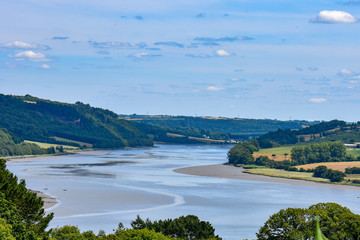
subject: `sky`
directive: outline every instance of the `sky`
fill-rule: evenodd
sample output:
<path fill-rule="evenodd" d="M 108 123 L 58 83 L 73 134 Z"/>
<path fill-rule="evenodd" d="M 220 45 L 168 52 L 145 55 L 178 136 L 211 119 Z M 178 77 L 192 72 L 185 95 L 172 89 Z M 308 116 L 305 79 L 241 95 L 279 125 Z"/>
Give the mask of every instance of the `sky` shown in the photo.
<path fill-rule="evenodd" d="M 195 0 L 100 0 L 1 0 L 0 8 L 0 93 L 16 95 L 30 94 L 37 97 L 71 103 L 78 101 L 113 111 L 120 114 L 149 114 L 279 119 L 284 120 L 324 120 L 339 119 L 351 122 L 360 121 L 360 93 L 360 0 Z"/>

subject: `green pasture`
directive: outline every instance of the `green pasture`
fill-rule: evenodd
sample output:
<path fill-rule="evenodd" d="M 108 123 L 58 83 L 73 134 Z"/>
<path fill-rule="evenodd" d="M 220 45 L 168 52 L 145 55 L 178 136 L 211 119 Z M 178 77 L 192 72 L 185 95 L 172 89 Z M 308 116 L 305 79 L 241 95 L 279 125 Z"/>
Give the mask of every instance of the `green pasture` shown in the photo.
<path fill-rule="evenodd" d="M 291 154 L 291 150 L 293 146 L 294 145 L 291 145 L 287 146 L 272 148 L 261 149 L 257 152 L 262 153 L 266 153 L 277 154 L 284 155 L 286 153 Z"/>
<path fill-rule="evenodd" d="M 258 168 L 254 169 L 248 169 L 243 172 L 254 174 L 267 176 L 291 179 L 296 179 L 309 181 L 320 182 L 329 183 L 330 181 L 329 179 L 312 177 L 313 173 L 303 172 L 295 172 L 276 169 L 262 168 Z"/>

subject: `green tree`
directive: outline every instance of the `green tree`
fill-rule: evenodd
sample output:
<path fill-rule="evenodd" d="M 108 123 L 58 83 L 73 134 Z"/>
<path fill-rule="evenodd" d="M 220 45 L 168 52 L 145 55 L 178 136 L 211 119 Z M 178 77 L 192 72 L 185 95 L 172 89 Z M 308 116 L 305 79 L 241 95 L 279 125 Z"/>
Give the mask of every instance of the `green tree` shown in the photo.
<path fill-rule="evenodd" d="M 164 235 L 161 233 L 153 231 L 155 230 L 143 229 L 125 229 L 127 230 L 118 231 L 116 234 L 105 237 L 104 239 L 109 239 L 118 240 L 116 239 L 123 240 L 169 240 L 173 239 Z"/>
<path fill-rule="evenodd" d="M 64 226 L 59 228 L 51 229 L 50 233 L 50 237 L 51 237 L 57 240 L 87 240 L 87 239 L 84 235 L 83 236 L 78 228 L 79 227 L 66 225 Z"/>
<path fill-rule="evenodd" d="M 313 177 L 326 178 L 327 176 L 327 174 L 328 170 L 326 166 L 322 165 L 319 166 L 314 169 Z"/>
<path fill-rule="evenodd" d="M 332 182 L 340 182 L 344 181 L 344 176 L 345 178 L 346 174 L 340 171 L 336 170 L 328 169 L 327 175 L 326 178 L 327 178 Z"/>
<path fill-rule="evenodd" d="M 26 231 L 31 232 L 40 235 L 46 235 L 45 230 L 49 223 L 53 217 L 53 213 L 46 215 L 43 207 L 43 201 L 36 193 L 32 192 L 26 188 L 26 184 L 24 180 L 18 181 L 17 177 L 10 172 L 6 168 L 6 162 L 4 159 L 0 159 L 0 192 L 4 200 L 12 203 L 16 208 L 16 212 L 15 216 L 20 219 L 21 222 L 25 224 Z"/>
<path fill-rule="evenodd" d="M 0 239 L 9 240 L 16 240 L 16 239 L 12 234 L 12 227 L 9 223 L 8 225 L 5 220 L 0 218 Z"/>
<path fill-rule="evenodd" d="M 172 219 L 161 220 L 152 222 L 148 219 L 146 221 L 142 220 L 139 216 L 131 224 L 133 228 L 138 229 L 145 229 L 154 230 L 155 232 L 159 232 L 167 236 L 171 236 L 175 238 L 184 239 L 212 239 L 210 238 L 218 239 L 222 239 L 215 235 L 215 230 L 209 222 L 200 221 L 198 217 L 193 215 L 188 215 L 186 216 L 182 216 L 178 218 Z"/>
<path fill-rule="evenodd" d="M 258 240 L 276 240 L 296 240 L 301 239 L 308 240 L 313 239 L 315 234 L 316 218 L 319 217 L 320 223 L 320 227 L 324 235 L 328 237 L 331 240 L 338 240 L 357 239 L 360 235 L 360 216 L 353 213 L 347 208 L 335 203 L 320 203 L 313 205 L 306 209 L 296 208 L 290 208 L 282 210 L 270 217 L 260 229 L 257 234 Z"/>

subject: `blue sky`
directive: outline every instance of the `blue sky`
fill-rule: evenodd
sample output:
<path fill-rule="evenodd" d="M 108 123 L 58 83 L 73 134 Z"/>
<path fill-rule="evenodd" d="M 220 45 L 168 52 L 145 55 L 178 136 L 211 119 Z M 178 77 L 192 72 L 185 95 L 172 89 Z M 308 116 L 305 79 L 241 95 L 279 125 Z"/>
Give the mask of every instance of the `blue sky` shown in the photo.
<path fill-rule="evenodd" d="M 125 114 L 158 114 L 282 119 L 330 120 L 335 118 L 350 121 L 359 121 L 360 89 L 360 24 L 360 0 L 315 1 L 281 0 L 195 0 L 170 1 L 160 0 L 105 0 L 99 1 L 79 0 L 75 1 L 65 0 L 2 0 L 0 4 L 0 93 L 22 95 L 28 94 L 47 99 L 68 102 L 79 101 Z"/>

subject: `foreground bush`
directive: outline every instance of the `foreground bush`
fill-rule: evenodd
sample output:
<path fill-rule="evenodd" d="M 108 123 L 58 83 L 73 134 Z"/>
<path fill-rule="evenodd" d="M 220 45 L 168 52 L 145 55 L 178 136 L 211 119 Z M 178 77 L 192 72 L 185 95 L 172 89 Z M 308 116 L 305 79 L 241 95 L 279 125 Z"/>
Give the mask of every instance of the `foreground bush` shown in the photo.
<path fill-rule="evenodd" d="M 320 227 L 324 235 L 330 240 L 356 240 L 360 235 L 360 215 L 354 214 L 347 208 L 335 203 L 318 203 L 320 204 L 313 205 L 306 209 L 298 208 L 290 208 L 281 210 L 277 213 L 271 216 L 260 229 L 257 234 L 258 240 L 309 240 L 314 239 L 316 222 L 316 217 L 319 216 Z"/>

